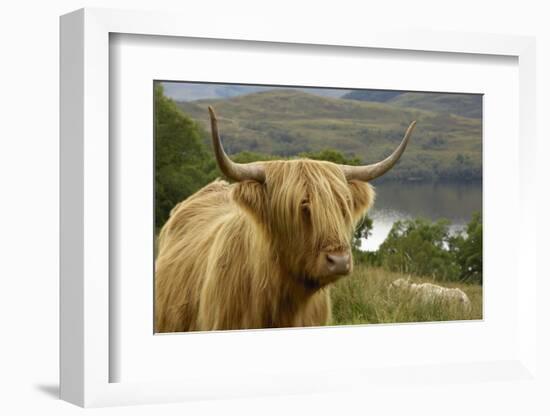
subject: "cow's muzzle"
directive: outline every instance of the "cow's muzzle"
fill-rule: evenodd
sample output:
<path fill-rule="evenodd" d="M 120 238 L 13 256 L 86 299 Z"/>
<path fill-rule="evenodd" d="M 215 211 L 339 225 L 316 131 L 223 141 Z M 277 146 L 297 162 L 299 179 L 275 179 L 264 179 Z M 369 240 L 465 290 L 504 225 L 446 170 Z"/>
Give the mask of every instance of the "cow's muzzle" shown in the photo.
<path fill-rule="evenodd" d="M 328 276 L 341 275 L 345 275 L 351 272 L 351 256 L 349 252 L 332 252 L 325 254 L 324 262 L 325 274 Z"/>

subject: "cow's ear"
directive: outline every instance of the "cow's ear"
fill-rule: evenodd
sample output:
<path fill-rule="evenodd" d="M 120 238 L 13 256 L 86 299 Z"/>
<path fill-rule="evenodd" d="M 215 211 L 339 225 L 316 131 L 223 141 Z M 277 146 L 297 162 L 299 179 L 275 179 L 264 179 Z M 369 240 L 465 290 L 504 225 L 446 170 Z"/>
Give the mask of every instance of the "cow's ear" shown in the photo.
<path fill-rule="evenodd" d="M 264 218 L 266 202 L 265 186 L 263 184 L 256 181 L 247 180 L 236 184 L 235 183 L 232 193 L 233 199 L 242 207 L 261 220 Z"/>
<path fill-rule="evenodd" d="M 351 180 L 349 184 L 351 190 L 353 203 L 353 211 L 354 220 L 358 221 L 360 219 L 364 216 L 374 203 L 375 197 L 375 192 L 373 187 L 369 183 L 361 181 Z"/>

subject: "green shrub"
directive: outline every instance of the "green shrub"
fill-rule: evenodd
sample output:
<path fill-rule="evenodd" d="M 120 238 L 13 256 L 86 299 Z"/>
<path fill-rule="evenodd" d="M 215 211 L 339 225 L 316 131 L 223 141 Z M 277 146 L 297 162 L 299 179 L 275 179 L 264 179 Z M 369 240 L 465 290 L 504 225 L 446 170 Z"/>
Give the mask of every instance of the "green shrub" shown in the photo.
<path fill-rule="evenodd" d="M 450 246 L 451 250 L 454 254 L 457 262 L 460 268 L 460 279 L 464 281 L 473 282 L 482 284 L 482 270 L 483 266 L 482 245 L 482 221 L 480 212 L 476 212 L 467 226 L 466 231 L 466 236 L 458 235 L 451 239 Z"/>
<path fill-rule="evenodd" d="M 449 249 L 451 238 L 448 220 L 441 220 L 433 223 L 423 219 L 397 221 L 393 226 L 388 236 L 379 249 L 379 254 L 382 266 L 389 270 L 409 274 L 429 276 L 438 280 L 458 280 L 461 272 L 460 267 L 457 263 L 454 252 Z"/>

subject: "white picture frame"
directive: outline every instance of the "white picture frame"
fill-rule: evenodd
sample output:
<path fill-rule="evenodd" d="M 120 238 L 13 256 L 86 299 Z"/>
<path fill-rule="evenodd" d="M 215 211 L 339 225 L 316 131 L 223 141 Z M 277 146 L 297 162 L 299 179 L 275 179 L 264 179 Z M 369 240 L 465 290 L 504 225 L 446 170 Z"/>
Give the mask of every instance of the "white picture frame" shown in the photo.
<path fill-rule="evenodd" d="M 523 273 L 517 296 L 518 347 L 507 359 L 467 363 L 416 364 L 414 376 L 428 383 L 436 379 L 478 383 L 486 379 L 537 383 L 536 344 L 536 263 L 534 246 L 536 225 L 535 190 L 530 179 L 535 168 L 535 50 L 534 38 L 502 35 L 451 33 L 361 31 L 327 35 L 323 32 L 299 33 L 267 25 L 236 33 L 229 22 L 220 21 L 207 29 L 198 21 L 188 21 L 182 26 L 183 17 L 174 14 L 96 9 L 83 9 L 61 17 L 61 331 L 60 348 L 61 398 L 81 406 L 98 406 L 162 402 L 212 398 L 251 397 L 256 395 L 314 393 L 353 389 L 360 392 L 362 387 L 407 380 L 411 368 L 401 371 L 390 368 L 369 369 L 368 373 L 360 369 L 334 369 L 329 372 L 297 372 L 284 367 L 279 374 L 255 379 L 240 378 L 233 373 L 221 373 L 215 377 L 190 378 L 177 381 L 110 382 L 110 363 L 117 358 L 110 349 L 109 309 L 111 305 L 109 278 L 112 261 L 109 251 L 110 204 L 110 171 L 113 167 L 109 152 L 109 96 L 110 92 L 109 57 L 109 39 L 111 34 L 218 39 L 255 42 L 276 42 L 282 44 L 325 45 L 393 50 L 428 51 L 445 54 L 502 55 L 517 58 L 519 71 L 519 134 L 519 217 L 516 267 Z"/>

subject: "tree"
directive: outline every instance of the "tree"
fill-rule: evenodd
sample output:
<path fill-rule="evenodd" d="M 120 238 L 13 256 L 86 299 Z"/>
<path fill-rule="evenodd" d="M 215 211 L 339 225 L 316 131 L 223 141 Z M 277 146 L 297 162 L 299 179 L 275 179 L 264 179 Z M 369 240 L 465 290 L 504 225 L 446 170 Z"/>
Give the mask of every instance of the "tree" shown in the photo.
<path fill-rule="evenodd" d="M 167 219 L 173 207 L 205 185 L 215 176 L 215 163 L 203 143 L 203 137 L 204 133 L 194 121 L 180 111 L 172 100 L 164 96 L 162 85 L 158 82 L 154 87 L 155 110 L 154 126 L 155 130 L 155 224 L 157 228 L 161 227 Z"/>
<path fill-rule="evenodd" d="M 367 239 L 371 235 L 373 227 L 373 220 L 366 214 L 360 221 L 356 227 L 353 238 L 352 245 L 355 249 L 359 249 L 361 246 L 361 239 Z"/>
<path fill-rule="evenodd" d="M 451 238 L 448 220 L 441 220 L 433 223 L 423 219 L 397 221 L 393 226 L 388 236 L 379 249 L 379 256 L 383 265 L 390 270 L 419 275 L 431 276 L 438 280 L 457 280 L 460 275 L 460 268 L 456 261 L 453 253 L 449 248 Z"/>
<path fill-rule="evenodd" d="M 341 153 L 337 150 L 331 149 L 324 149 L 318 152 L 304 152 L 299 154 L 300 157 L 307 158 L 315 160 L 321 160 L 328 161 L 339 164 L 354 165 L 361 165 L 361 160 L 357 157 L 348 158 Z"/>
<path fill-rule="evenodd" d="M 476 212 L 467 226 L 466 231 L 466 237 L 460 235 L 456 236 L 451 240 L 450 249 L 455 254 L 456 260 L 460 268 L 460 279 L 466 281 L 482 284 L 483 280 L 482 275 L 483 270 L 482 241 L 482 221 L 480 212 Z"/>

